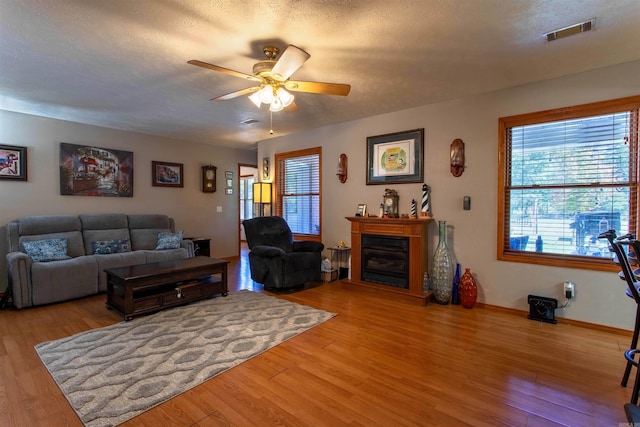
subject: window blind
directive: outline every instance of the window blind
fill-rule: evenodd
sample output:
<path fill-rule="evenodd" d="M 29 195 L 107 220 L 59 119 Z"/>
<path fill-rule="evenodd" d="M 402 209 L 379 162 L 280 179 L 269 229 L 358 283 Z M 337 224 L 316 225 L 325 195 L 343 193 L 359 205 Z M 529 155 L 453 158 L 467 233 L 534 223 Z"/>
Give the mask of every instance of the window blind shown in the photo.
<path fill-rule="evenodd" d="M 614 228 L 618 234 L 636 231 L 637 214 L 638 100 L 629 107 L 629 99 L 623 99 L 622 106 L 610 101 L 556 111 L 550 111 L 500 119 L 503 141 L 501 154 L 504 179 L 500 189 L 503 209 L 500 223 L 502 227 L 499 254 L 538 255 L 544 259 L 581 258 L 612 258 L 607 242 L 597 238 L 598 233 Z"/>
<path fill-rule="evenodd" d="M 320 236 L 320 154 L 320 147 L 296 152 L 276 154 L 276 212 L 285 219 L 294 234 Z"/>

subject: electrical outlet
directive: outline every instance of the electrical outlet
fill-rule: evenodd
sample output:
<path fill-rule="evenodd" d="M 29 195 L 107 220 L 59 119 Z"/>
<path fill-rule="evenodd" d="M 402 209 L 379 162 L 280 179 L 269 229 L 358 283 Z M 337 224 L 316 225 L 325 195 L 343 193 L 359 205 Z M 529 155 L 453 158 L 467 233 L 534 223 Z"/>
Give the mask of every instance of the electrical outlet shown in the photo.
<path fill-rule="evenodd" d="M 575 284 L 570 281 L 566 281 L 568 282 L 564 282 L 564 290 L 565 298 L 567 299 L 571 299 L 575 297 Z"/>

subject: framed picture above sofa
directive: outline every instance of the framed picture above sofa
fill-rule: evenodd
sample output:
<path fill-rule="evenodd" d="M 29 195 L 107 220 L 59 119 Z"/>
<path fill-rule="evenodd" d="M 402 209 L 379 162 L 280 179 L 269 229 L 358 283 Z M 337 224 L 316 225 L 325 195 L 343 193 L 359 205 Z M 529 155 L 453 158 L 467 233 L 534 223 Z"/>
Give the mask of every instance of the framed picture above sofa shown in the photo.
<path fill-rule="evenodd" d="M 97 196 L 124 197 L 133 197 L 133 152 L 81 145 L 61 143 L 60 148 L 60 195 Z"/>
<path fill-rule="evenodd" d="M 183 164 L 166 162 L 152 161 L 152 186 L 169 187 L 177 187 L 181 188 L 184 187 L 183 178 Z"/>

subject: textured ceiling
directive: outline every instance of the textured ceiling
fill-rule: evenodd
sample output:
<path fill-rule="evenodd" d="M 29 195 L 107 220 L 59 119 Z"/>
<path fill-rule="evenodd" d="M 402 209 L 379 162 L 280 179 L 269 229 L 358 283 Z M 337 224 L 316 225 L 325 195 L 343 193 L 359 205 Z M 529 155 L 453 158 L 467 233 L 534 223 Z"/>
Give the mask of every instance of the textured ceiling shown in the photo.
<path fill-rule="evenodd" d="M 163 136 L 242 148 L 254 147 L 256 141 L 269 138 L 269 114 L 266 108 L 257 109 L 246 96 L 223 102 L 209 102 L 211 98 L 253 85 L 242 79 L 187 64 L 188 60 L 195 59 L 250 74 L 254 63 L 265 58 L 261 49 L 268 44 L 284 49 L 291 43 L 307 51 L 312 57 L 293 75 L 293 79 L 351 84 L 352 88 L 348 97 L 296 93 L 297 112 L 273 114 L 275 136 L 541 80 L 640 59 L 640 0 L 299 0 L 0 0 L 0 109 Z M 547 43 L 543 33 L 595 17 L 597 30 Z M 240 124 L 247 119 L 259 120 L 253 124 Z"/>

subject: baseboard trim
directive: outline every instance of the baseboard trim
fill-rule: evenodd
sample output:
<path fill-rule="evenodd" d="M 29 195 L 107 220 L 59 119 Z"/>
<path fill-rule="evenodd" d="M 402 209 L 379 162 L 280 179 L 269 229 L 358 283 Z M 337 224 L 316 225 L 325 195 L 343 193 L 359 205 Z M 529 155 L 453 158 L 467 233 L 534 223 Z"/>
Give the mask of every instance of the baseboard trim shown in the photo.
<path fill-rule="evenodd" d="M 559 324 L 565 324 L 579 327 L 611 333 L 624 336 L 632 336 L 633 331 L 624 329 L 607 326 L 598 324 L 559 317 L 555 317 Z M 524 310 L 504 307 L 482 303 L 477 303 L 476 306 L 492 310 L 505 312 L 525 317 L 529 314 L 529 310 Z"/>

